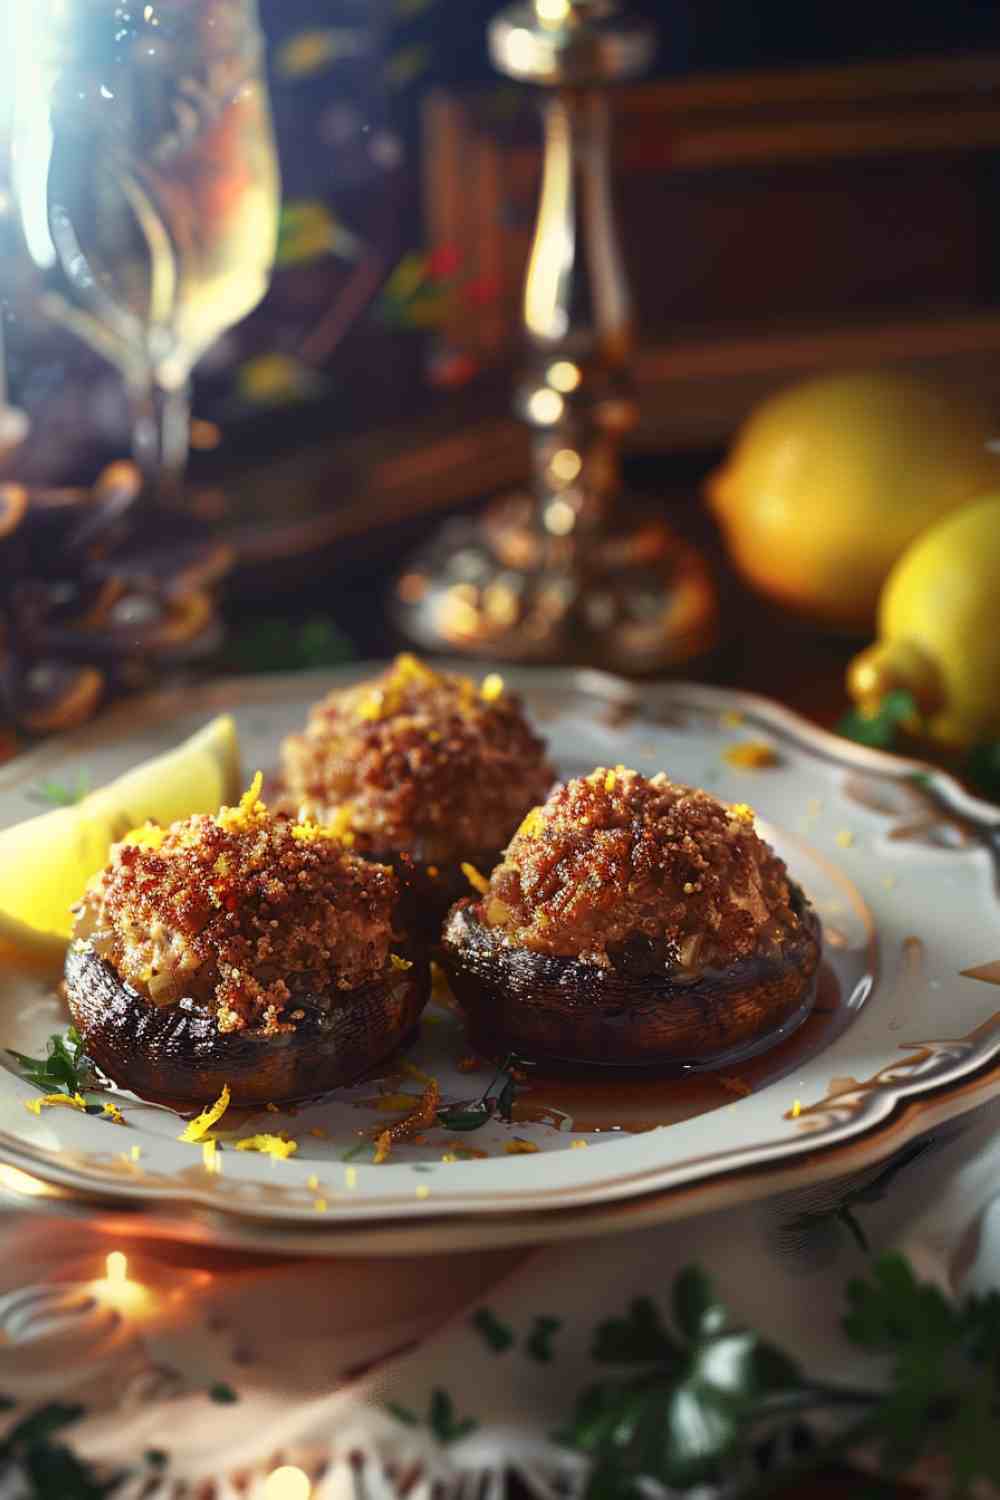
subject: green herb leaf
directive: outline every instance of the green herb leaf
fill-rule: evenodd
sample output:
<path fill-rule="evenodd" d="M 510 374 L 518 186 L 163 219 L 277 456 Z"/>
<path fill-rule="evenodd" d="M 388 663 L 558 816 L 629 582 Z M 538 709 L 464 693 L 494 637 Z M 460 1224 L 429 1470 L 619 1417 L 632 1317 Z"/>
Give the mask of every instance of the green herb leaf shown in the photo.
<path fill-rule="evenodd" d="M 231 1386 L 223 1382 L 216 1382 L 209 1388 L 208 1393 L 210 1399 L 217 1404 L 236 1404 L 240 1398 Z"/>
<path fill-rule="evenodd" d="M 328 616 L 315 616 L 296 626 L 284 618 L 257 620 L 234 631 L 227 645 L 224 658 L 226 667 L 239 672 L 292 672 L 342 664 L 353 659 L 357 652 Z"/>
<path fill-rule="evenodd" d="M 964 1494 L 975 1479 L 1000 1480 L 1000 1293 L 954 1305 L 932 1284 L 918 1282 L 907 1260 L 893 1253 L 876 1261 L 869 1280 L 856 1279 L 848 1285 L 849 1312 L 843 1327 L 854 1343 L 870 1352 L 892 1356 L 894 1381 L 881 1406 L 882 1462 L 889 1473 L 905 1470 L 927 1451 L 945 1452 L 951 1460 L 956 1494 Z M 986 1423 L 985 1435 L 977 1431 L 980 1423 Z"/>
<path fill-rule="evenodd" d="M 655 1304 L 647 1298 L 634 1302 L 625 1318 L 609 1320 L 598 1328 L 593 1347 L 594 1358 L 602 1362 L 644 1367 L 623 1382 L 603 1382 L 584 1393 L 578 1404 L 570 1431 L 571 1444 L 593 1455 L 600 1492 L 624 1493 L 628 1475 L 634 1482 L 643 1477 L 681 1488 L 722 1481 L 748 1461 L 751 1418 L 763 1400 L 802 1384 L 796 1365 L 752 1331 L 735 1326 L 707 1275 L 690 1267 L 679 1275 L 673 1293 L 675 1332 L 666 1326 Z M 625 1471 L 623 1476 L 612 1476 L 613 1466 Z"/>
<path fill-rule="evenodd" d="M 525 1344 L 525 1353 L 531 1358 L 540 1363 L 550 1363 L 555 1358 L 551 1342 L 563 1325 L 561 1319 L 549 1316 L 538 1316 Z"/>
<path fill-rule="evenodd" d="M 168 1455 L 165 1451 L 158 1449 L 148 1449 L 144 1455 L 144 1460 L 147 1465 L 152 1468 L 161 1469 L 166 1467 L 168 1463 Z"/>
<path fill-rule="evenodd" d="M 458 1132 L 467 1132 L 480 1129 L 496 1114 L 507 1123 L 511 1122 L 517 1087 L 514 1069 L 519 1065 L 515 1055 L 509 1055 L 502 1064 L 481 1097 L 475 1100 L 459 1102 L 438 1111 L 438 1122 L 443 1128 Z"/>
<path fill-rule="evenodd" d="M 1000 739 L 976 745 L 970 752 L 965 762 L 964 771 L 966 777 L 978 793 L 993 801 L 1000 802 Z"/>
<path fill-rule="evenodd" d="M 29 1414 L 10 1431 L 4 1441 L 2 1448 L 16 1452 L 45 1443 L 53 1434 L 78 1421 L 84 1413 L 84 1408 L 77 1404 L 57 1403 L 49 1404 Z"/>
<path fill-rule="evenodd" d="M 23 1461 L 24 1469 L 33 1486 L 32 1495 L 40 1500 L 55 1496 L 60 1500 L 103 1500 L 119 1488 L 123 1475 L 104 1481 L 98 1480 L 90 1467 L 84 1464 L 70 1449 L 58 1444 L 47 1444 L 29 1450 Z"/>
<path fill-rule="evenodd" d="M 29 798 L 35 802 L 57 807 L 69 807 L 77 804 L 88 795 L 91 789 L 90 775 L 84 768 L 77 773 L 75 782 L 61 782 L 56 779 L 45 781 L 32 788 L 28 793 Z"/>
<path fill-rule="evenodd" d="M 632 1303 L 625 1318 L 607 1320 L 597 1327 L 592 1349 L 592 1358 L 605 1363 L 657 1363 L 677 1367 L 681 1357 L 679 1349 L 662 1321 L 658 1308 L 651 1299 L 641 1298 Z"/>
<path fill-rule="evenodd" d="M 441 1443 L 448 1444 L 459 1440 L 477 1427 L 477 1422 L 473 1418 L 458 1419 L 455 1414 L 453 1402 L 449 1394 L 441 1388 L 435 1388 L 432 1393 L 428 1421 L 428 1426 Z"/>
<path fill-rule="evenodd" d="M 895 747 L 904 728 L 912 728 L 919 724 L 919 712 L 913 695 L 904 690 L 895 690 L 888 693 L 874 713 L 867 713 L 857 709 L 849 713 L 836 725 L 837 733 L 860 744 L 875 748 L 890 750 Z"/>
<path fill-rule="evenodd" d="M 475 1312 L 471 1320 L 472 1324 L 483 1337 L 492 1350 L 497 1353 L 503 1353 L 514 1344 L 514 1335 L 510 1327 L 499 1321 L 489 1308 L 483 1306 Z"/>
<path fill-rule="evenodd" d="M 398 1403 L 390 1401 L 386 1405 L 386 1409 L 405 1425 L 414 1426 L 420 1425 L 420 1419 L 416 1413 Z"/>
<path fill-rule="evenodd" d="M 46 1058 L 37 1059 L 8 1049 L 8 1053 L 19 1065 L 25 1079 L 45 1093 L 63 1092 L 68 1094 L 83 1093 L 95 1083 L 96 1075 L 92 1064 L 85 1054 L 82 1040 L 74 1028 L 70 1026 L 65 1033 L 55 1033 L 48 1040 Z"/>

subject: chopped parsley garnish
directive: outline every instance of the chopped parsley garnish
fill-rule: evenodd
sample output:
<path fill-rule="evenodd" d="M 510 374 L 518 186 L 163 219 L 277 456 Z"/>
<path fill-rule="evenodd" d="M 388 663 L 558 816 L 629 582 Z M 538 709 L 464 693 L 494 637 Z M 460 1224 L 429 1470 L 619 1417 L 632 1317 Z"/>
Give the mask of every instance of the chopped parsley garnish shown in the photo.
<path fill-rule="evenodd" d="M 444 1128 L 452 1131 L 463 1132 L 478 1130 L 494 1117 L 498 1116 L 507 1123 L 511 1123 L 513 1106 L 516 1095 L 516 1082 L 515 1069 L 518 1065 L 516 1058 L 511 1054 L 503 1062 L 483 1094 L 477 1099 L 448 1106 L 438 1111 L 438 1123 Z"/>

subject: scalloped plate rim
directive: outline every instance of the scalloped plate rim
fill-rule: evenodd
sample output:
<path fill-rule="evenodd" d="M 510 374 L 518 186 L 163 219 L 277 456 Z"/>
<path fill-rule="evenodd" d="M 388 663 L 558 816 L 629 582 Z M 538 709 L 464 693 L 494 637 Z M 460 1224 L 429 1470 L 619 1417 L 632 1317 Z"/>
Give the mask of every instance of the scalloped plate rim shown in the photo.
<path fill-rule="evenodd" d="M 715 1186 L 743 1184 L 746 1198 L 783 1188 L 811 1156 L 816 1180 L 838 1175 L 837 1151 L 868 1145 L 871 1162 L 879 1159 L 881 1137 L 892 1135 L 899 1113 L 951 1118 L 1000 1092 L 1000 1012 L 967 1037 L 954 1039 L 967 1052 L 928 1077 L 890 1079 L 868 1089 L 863 1107 L 821 1140 L 803 1135 L 742 1148 L 731 1148 L 638 1174 L 641 1185 L 620 1172 L 606 1180 L 559 1189 L 546 1187 L 495 1203 L 489 1194 L 470 1206 L 471 1193 L 437 1193 L 420 1203 L 405 1195 L 367 1201 L 365 1213 L 334 1213 L 310 1221 L 269 1208 L 261 1211 L 185 1187 L 110 1183 L 100 1173 L 61 1167 L 56 1157 L 0 1132 L 0 1159 L 55 1190 L 51 1208 L 104 1206 L 163 1220 L 165 1211 L 182 1216 L 169 1232 L 183 1232 L 184 1215 L 194 1215 L 193 1237 L 219 1238 L 219 1221 L 229 1221 L 236 1240 L 273 1248 L 276 1238 L 303 1242 L 322 1254 L 333 1239 L 381 1247 L 405 1208 L 406 1230 L 415 1249 L 449 1223 L 468 1226 L 464 1238 L 492 1244 L 496 1218 L 512 1217 L 512 1242 L 520 1241 L 516 1220 L 523 1219 L 523 1242 L 545 1237 L 544 1219 L 560 1220 L 560 1232 L 597 1233 L 602 1209 L 612 1218 L 623 1205 L 642 1206 L 643 1217 L 669 1217 L 712 1207 L 701 1200 L 685 1209 L 684 1197 L 702 1199 Z M 691 682 L 636 683 L 594 670 L 516 669 L 501 668 L 516 684 L 549 685 L 609 704 L 659 706 L 674 704 L 717 713 L 739 713 L 839 767 L 871 770 L 884 780 L 903 783 L 916 772 L 926 777 L 943 804 L 982 829 L 997 878 L 1000 812 L 966 791 L 953 776 L 926 762 L 852 745 L 760 695 Z M 196 685 L 192 691 L 160 693 L 126 703 L 76 733 L 47 743 L 0 770 L 0 791 L 25 782 L 74 751 L 108 742 L 122 723 L 133 733 L 148 719 L 161 722 L 180 711 L 227 709 L 305 693 L 309 683 L 348 681 L 372 670 L 378 663 L 358 663 L 339 670 L 216 680 Z M 908 1068 L 905 1051 L 877 1072 Z M 400 1247 L 398 1235 L 384 1248 L 390 1254 Z M 30 1200 L 44 1207 L 45 1194 Z M 919 1120 L 906 1135 L 919 1134 Z"/>

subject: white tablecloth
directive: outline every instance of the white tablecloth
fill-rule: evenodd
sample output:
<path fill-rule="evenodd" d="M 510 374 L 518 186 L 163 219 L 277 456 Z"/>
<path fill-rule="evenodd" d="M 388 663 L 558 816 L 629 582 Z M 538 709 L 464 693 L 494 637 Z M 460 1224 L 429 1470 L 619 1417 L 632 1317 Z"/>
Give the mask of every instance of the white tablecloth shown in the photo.
<path fill-rule="evenodd" d="M 7 1425 L 35 1402 L 80 1401 L 88 1414 L 66 1434 L 80 1454 L 100 1465 L 134 1470 L 121 1500 L 215 1482 L 217 1496 L 264 1496 L 266 1476 L 281 1464 L 298 1465 L 314 1478 L 313 1500 L 349 1497 L 363 1465 L 363 1491 L 377 1498 L 416 1472 L 415 1497 L 438 1481 L 467 1496 L 468 1475 L 483 1479 L 493 1495 L 506 1470 L 517 1470 L 538 1495 L 552 1495 L 552 1481 L 579 1482 L 580 1461 L 550 1440 L 579 1390 L 597 1377 L 588 1352 L 593 1326 L 640 1295 L 656 1298 L 668 1314 L 671 1282 L 681 1267 L 697 1262 L 712 1275 L 737 1318 L 762 1330 L 819 1378 L 858 1380 L 859 1356 L 840 1332 L 845 1281 L 866 1269 L 867 1257 L 840 1222 L 825 1212 L 842 1198 L 846 1184 L 829 1185 L 630 1235 L 527 1252 L 499 1252 L 414 1258 L 264 1263 L 170 1246 L 111 1244 L 87 1227 L 19 1214 L 5 1216 L 0 1264 L 0 1389 L 19 1401 Z M 893 1178 L 883 1199 L 859 1204 L 855 1212 L 874 1251 L 903 1248 L 919 1273 L 954 1293 L 1000 1285 L 1000 1100 L 942 1131 Z M 389 1414 L 390 1402 L 424 1416 L 435 1389 L 447 1393 L 457 1419 L 474 1418 L 475 1431 L 448 1446 Z M 129 1254 L 128 1278 L 153 1289 L 116 1313 L 87 1282 L 104 1275 L 105 1256 L 116 1248 Z M 549 1363 L 532 1358 L 523 1347 L 540 1316 L 560 1321 Z M 484 1337 L 474 1318 L 484 1308 L 515 1335 L 514 1345 L 499 1353 Z M 159 1490 L 141 1457 L 154 1448 L 170 1458 Z M 239 1399 L 221 1404 L 207 1393 L 221 1386 Z"/>

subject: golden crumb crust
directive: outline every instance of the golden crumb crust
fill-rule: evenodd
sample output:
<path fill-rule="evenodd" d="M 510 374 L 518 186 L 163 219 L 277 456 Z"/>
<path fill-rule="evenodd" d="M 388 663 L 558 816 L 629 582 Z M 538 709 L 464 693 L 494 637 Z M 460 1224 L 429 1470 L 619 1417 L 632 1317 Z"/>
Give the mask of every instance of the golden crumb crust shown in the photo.
<path fill-rule="evenodd" d="M 628 769 L 600 767 L 587 777 L 556 786 L 545 805 L 530 812 L 510 844 L 476 911 L 512 945 L 607 966 L 615 949 L 639 937 L 669 944 L 679 967 L 692 971 L 721 966 L 753 953 L 780 950 L 785 936 L 801 926 L 784 863 L 755 832 L 753 811 L 744 805 L 728 806 L 707 793 L 673 783 L 662 773 L 650 779 Z"/>
<path fill-rule="evenodd" d="M 312 709 L 305 732 L 287 738 L 282 748 L 283 806 L 347 833 L 357 851 L 376 854 L 405 851 L 419 861 L 450 863 L 469 853 L 502 849 L 527 810 L 546 795 L 555 778 L 542 741 L 530 728 L 519 701 L 494 673 L 479 687 L 465 677 L 436 671 L 409 655 L 402 655 L 377 679 L 334 692 Z"/>
<path fill-rule="evenodd" d="M 164 830 L 149 825 L 119 843 L 75 910 L 75 938 L 86 941 L 125 980 L 157 1004 L 170 1004 L 186 996 L 212 1004 L 220 1033 L 254 1029 L 274 1033 L 295 1028 L 297 998 L 355 989 L 379 978 L 389 965 L 397 882 L 390 868 L 361 860 L 316 827 L 271 814 L 258 799 L 259 778 L 238 809 L 223 809 L 217 817 L 196 816 Z"/>

